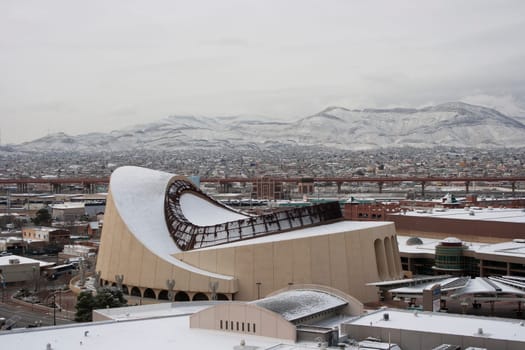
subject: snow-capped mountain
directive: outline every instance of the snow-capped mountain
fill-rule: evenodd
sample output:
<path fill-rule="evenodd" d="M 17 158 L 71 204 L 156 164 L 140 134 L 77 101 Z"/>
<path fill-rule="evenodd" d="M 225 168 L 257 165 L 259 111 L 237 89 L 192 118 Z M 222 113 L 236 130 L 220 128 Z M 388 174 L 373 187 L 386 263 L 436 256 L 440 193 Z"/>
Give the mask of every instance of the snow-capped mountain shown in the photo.
<path fill-rule="evenodd" d="M 485 148 L 508 147 L 525 147 L 525 126 L 522 122 L 491 109 L 459 102 L 453 102 L 419 109 L 401 108 L 352 110 L 340 107 L 330 107 L 316 114 L 295 121 L 281 122 L 260 117 L 214 117 L 172 116 L 153 123 L 138 125 L 106 133 L 94 133 L 76 136 L 69 136 L 63 133 L 54 134 L 29 142 L 13 146 L 18 151 L 118 151 L 134 149 L 169 150 L 185 148 L 247 147 L 279 144 L 320 145 L 345 149 L 366 149 L 408 146 L 422 148 L 447 146 Z"/>

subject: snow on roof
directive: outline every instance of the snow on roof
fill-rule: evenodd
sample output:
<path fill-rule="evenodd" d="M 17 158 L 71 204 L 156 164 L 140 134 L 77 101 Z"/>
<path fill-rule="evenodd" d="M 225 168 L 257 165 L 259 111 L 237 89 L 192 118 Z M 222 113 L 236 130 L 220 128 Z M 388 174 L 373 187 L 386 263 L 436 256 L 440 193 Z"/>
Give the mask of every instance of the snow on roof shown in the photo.
<path fill-rule="evenodd" d="M 437 284 L 444 285 L 448 283 L 452 282 L 457 279 L 456 277 L 452 277 L 437 281 L 431 281 L 419 284 L 414 285 L 410 285 L 393 289 L 391 289 L 388 291 L 397 294 L 420 294 L 424 291 L 422 290 L 428 289 Z"/>
<path fill-rule="evenodd" d="M 245 219 L 250 217 L 217 205 L 192 193 L 183 193 L 180 197 L 180 205 L 184 216 L 193 224 L 199 226 L 210 226 L 236 220 Z"/>
<path fill-rule="evenodd" d="M 187 264 L 171 256 L 181 251 L 171 237 L 166 225 L 164 214 L 164 203 L 167 186 L 170 179 L 175 175 L 164 172 L 133 166 L 127 166 L 116 169 L 112 174 L 110 181 L 110 189 L 116 208 L 132 234 L 145 246 L 160 257 L 170 263 L 192 272 L 220 279 L 233 279 L 233 277 L 209 272 Z"/>
<path fill-rule="evenodd" d="M 273 296 L 255 301 L 251 303 L 279 314 L 288 321 L 293 321 L 331 309 L 347 305 L 347 301 L 337 296 L 325 292 L 314 290 L 292 290 L 283 292 Z"/>
<path fill-rule="evenodd" d="M 500 282 L 496 280 L 478 277 L 474 279 L 471 279 L 465 287 L 455 291 L 453 295 L 474 294 L 495 294 L 497 291 L 497 294 L 512 294 L 521 296 L 525 296 L 525 291 L 519 289 Z M 495 287 L 501 289 L 498 291 L 495 290 Z"/>
<path fill-rule="evenodd" d="M 33 264 L 38 263 L 41 268 L 54 265 L 54 263 L 51 263 L 34 259 L 16 255 L 8 255 L 4 256 L 0 256 L 0 266 L 3 265 L 10 265 L 9 261 L 13 259 L 17 259 L 18 260 L 20 264 Z"/>
<path fill-rule="evenodd" d="M 463 242 L 459 239 L 455 237 L 448 237 L 444 239 L 440 242 L 445 243 L 457 243 L 459 244 Z"/>
<path fill-rule="evenodd" d="M 443 211 L 433 210 L 408 211 L 405 213 L 396 213 L 391 215 L 400 215 L 411 216 L 430 217 L 452 219 L 475 220 L 506 222 L 525 223 L 525 211 L 522 209 L 489 208 L 477 208 L 473 209 L 466 208 L 464 209 L 447 209 Z"/>
<path fill-rule="evenodd" d="M 493 244 L 481 246 L 475 250 L 479 253 L 486 253 L 499 255 L 512 256 L 518 256 L 525 257 L 525 243 L 518 240 L 511 241 Z"/>
<path fill-rule="evenodd" d="M 525 341 L 525 329 L 522 325 L 521 320 L 472 316 L 426 312 L 413 312 L 395 309 L 382 309 L 382 310 L 363 316 L 347 323 L 352 324 L 366 326 L 372 326 L 402 330 L 429 332 L 463 336 L 480 336 L 486 338 L 519 341 Z M 383 316 L 384 312 L 389 314 L 388 321 L 384 320 Z M 478 331 L 481 328 L 484 334 L 478 335 Z"/>
<path fill-rule="evenodd" d="M 231 349 L 240 344 L 241 339 L 245 340 L 246 344 L 263 349 L 269 349 L 279 345 L 284 340 L 268 338 L 247 334 L 190 328 L 189 315 L 174 317 L 162 317 L 132 321 L 118 321 L 86 323 L 67 326 L 34 328 L 30 330 L 24 329 L 20 331 L 0 332 L 0 344 L 6 349 L 43 350 L 49 344 L 54 349 L 111 350 L 118 349 L 128 349 L 132 350 L 149 349 Z"/>
<path fill-rule="evenodd" d="M 525 243 L 520 240 L 514 240 L 500 243 L 487 243 L 467 242 L 463 242 L 468 249 L 479 254 L 491 254 L 503 256 L 516 256 L 525 257 Z M 419 238 L 423 241 L 423 245 L 411 245 L 406 242 L 412 237 L 399 235 L 397 236 L 399 251 L 403 253 L 422 253 L 434 255 L 436 246 L 444 240 L 426 238 Z"/>
<path fill-rule="evenodd" d="M 146 319 L 150 318 L 174 316 L 181 316 L 195 313 L 214 305 L 224 303 L 226 301 L 197 301 L 193 302 L 166 302 L 155 304 L 149 304 L 126 307 L 99 309 L 95 312 L 115 321 Z"/>
<path fill-rule="evenodd" d="M 84 203 L 82 202 L 64 202 L 66 203 L 50 205 L 51 208 L 56 209 L 81 209 L 85 207 Z"/>

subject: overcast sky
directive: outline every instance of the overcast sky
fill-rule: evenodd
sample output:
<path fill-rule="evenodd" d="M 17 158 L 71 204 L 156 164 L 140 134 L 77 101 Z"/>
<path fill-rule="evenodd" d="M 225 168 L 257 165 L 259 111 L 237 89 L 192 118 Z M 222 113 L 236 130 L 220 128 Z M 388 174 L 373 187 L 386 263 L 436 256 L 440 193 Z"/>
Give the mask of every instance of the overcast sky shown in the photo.
<path fill-rule="evenodd" d="M 443 1 L 257 0 L 211 0 L 207 1 L 147 0 L 140 1 L 122 0 L 79 1 L 71 0 L 0 0 L 0 120 L 1 144 L 18 143 L 61 131 L 72 135 L 96 131 L 107 131 L 179 114 L 206 115 L 256 115 L 293 119 L 310 115 L 332 105 L 350 108 L 403 106 L 414 107 L 457 100 L 496 107 L 509 114 L 525 114 L 525 1 L 483 0 Z"/>

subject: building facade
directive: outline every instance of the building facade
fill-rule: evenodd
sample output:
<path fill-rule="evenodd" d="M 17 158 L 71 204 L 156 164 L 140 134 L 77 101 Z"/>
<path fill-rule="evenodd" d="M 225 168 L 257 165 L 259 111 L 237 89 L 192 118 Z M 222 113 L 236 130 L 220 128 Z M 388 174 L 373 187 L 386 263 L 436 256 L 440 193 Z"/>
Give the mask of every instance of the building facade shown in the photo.
<path fill-rule="evenodd" d="M 165 173 L 137 167 L 124 167 L 116 170 L 111 178 L 97 266 L 102 284 L 116 285 L 117 276 L 123 277 L 124 292 L 140 297 L 166 299 L 173 294 L 175 301 L 219 299 L 254 300 L 293 284 L 317 284 L 336 288 L 364 302 L 377 301 L 378 297 L 375 287 L 365 286 L 370 282 L 400 278 L 402 273 L 394 225 L 386 222 L 359 222 L 343 221 L 338 203 L 297 209 L 260 216 L 252 216 L 231 210 L 203 194 L 184 178 Z M 173 289 L 168 288 L 174 282 Z"/>

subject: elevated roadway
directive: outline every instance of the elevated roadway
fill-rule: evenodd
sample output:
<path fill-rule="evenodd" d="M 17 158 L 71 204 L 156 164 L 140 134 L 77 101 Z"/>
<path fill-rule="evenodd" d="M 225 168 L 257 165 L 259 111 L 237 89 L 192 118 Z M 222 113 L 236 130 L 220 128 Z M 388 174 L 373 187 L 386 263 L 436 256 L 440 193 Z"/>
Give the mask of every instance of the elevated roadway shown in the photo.
<path fill-rule="evenodd" d="M 426 187 L 429 183 L 460 183 L 464 184 L 466 192 L 469 192 L 471 185 L 476 182 L 495 183 L 502 183 L 510 185 L 513 193 L 515 192 L 517 184 L 525 181 L 525 176 L 490 176 L 476 177 L 472 176 L 450 177 L 426 177 L 420 176 L 412 177 L 408 176 L 360 177 L 279 177 L 266 176 L 262 177 L 239 177 L 217 178 L 201 178 L 200 183 L 215 183 L 219 185 L 226 185 L 234 183 L 254 183 L 258 181 L 265 181 L 277 183 L 325 183 L 330 182 L 336 184 L 339 191 L 343 183 L 376 183 L 381 193 L 385 184 L 389 184 L 407 182 L 415 183 L 421 186 L 421 191 L 424 196 Z M 27 192 L 29 184 L 50 184 L 55 192 L 59 191 L 62 185 L 79 185 L 84 187 L 85 192 L 92 193 L 95 185 L 109 185 L 109 177 L 100 178 L 96 177 L 68 178 L 60 178 L 22 178 L 0 179 L 0 185 L 16 185 L 18 192 L 22 193 Z"/>

